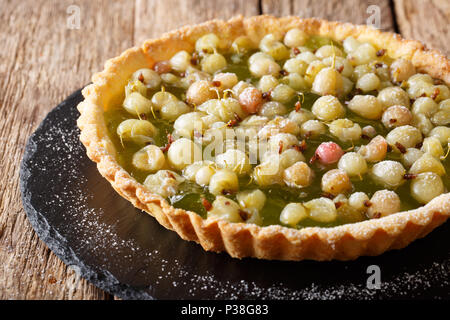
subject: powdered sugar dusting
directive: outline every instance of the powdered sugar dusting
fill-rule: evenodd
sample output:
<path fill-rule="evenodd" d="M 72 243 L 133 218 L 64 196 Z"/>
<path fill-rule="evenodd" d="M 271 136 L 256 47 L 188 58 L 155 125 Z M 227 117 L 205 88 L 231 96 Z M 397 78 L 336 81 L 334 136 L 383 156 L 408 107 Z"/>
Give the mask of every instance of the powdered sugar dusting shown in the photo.
<path fill-rule="evenodd" d="M 367 289 L 365 282 L 365 278 L 361 276 L 361 282 L 331 285 L 325 285 L 314 282 L 302 288 L 291 289 L 288 283 L 274 283 L 269 286 L 261 286 L 254 281 L 248 281 L 244 279 L 237 281 L 220 280 L 216 275 L 209 271 L 202 275 L 194 274 L 184 271 L 185 267 L 175 258 L 167 275 L 167 279 L 180 278 L 184 281 L 172 281 L 172 286 L 176 288 L 181 286 L 188 288 L 186 298 L 196 298 L 199 292 L 215 292 L 208 298 L 221 299 L 249 299 L 326 300 L 346 299 L 357 300 L 370 300 L 378 297 L 413 298 L 415 293 L 427 291 L 437 285 L 447 289 L 450 284 L 448 276 L 450 271 L 450 265 L 448 260 L 442 263 L 434 263 L 429 267 L 413 273 L 405 272 L 383 281 L 379 290 Z"/>
<path fill-rule="evenodd" d="M 91 207 L 92 194 L 86 192 L 86 187 L 89 183 L 88 178 L 83 170 L 85 166 L 76 164 L 80 161 L 85 161 L 84 149 L 79 142 L 79 130 L 75 127 L 65 127 L 62 123 L 74 121 L 70 118 L 63 118 L 58 126 L 53 126 L 34 138 L 34 142 L 48 152 L 36 158 L 41 161 L 30 160 L 29 165 L 37 167 L 43 172 L 48 172 L 47 184 L 55 186 L 50 187 L 53 193 L 36 194 L 40 201 L 45 201 L 45 205 L 57 214 L 59 219 L 66 224 L 72 234 L 77 236 L 81 245 L 80 250 L 94 250 L 99 249 L 99 254 L 108 247 L 108 250 L 125 246 L 138 251 L 135 243 L 131 240 L 126 240 L 119 238 L 111 224 L 107 224 L 98 217 L 106 215 L 102 207 Z M 56 153 L 60 157 L 53 157 Z M 63 207 L 63 211 L 58 210 Z"/>

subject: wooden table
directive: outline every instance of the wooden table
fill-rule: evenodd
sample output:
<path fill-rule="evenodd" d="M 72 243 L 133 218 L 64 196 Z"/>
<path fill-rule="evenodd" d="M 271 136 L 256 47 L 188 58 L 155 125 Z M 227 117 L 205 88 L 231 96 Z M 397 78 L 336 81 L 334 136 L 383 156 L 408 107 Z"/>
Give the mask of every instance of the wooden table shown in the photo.
<path fill-rule="evenodd" d="M 1 145 L 0 160 L 0 299 L 114 299 L 114 297 L 98 289 L 83 279 L 78 281 L 76 273 L 64 265 L 38 238 L 31 228 L 21 204 L 18 176 L 19 166 L 27 138 L 51 109 L 71 93 L 89 82 L 91 74 L 100 70 L 107 59 L 116 56 L 129 47 L 140 44 L 145 39 L 158 36 L 164 32 L 188 24 L 196 23 L 215 18 L 228 18 L 240 14 L 248 16 L 261 14 L 286 15 L 298 15 L 302 17 L 318 17 L 364 24 L 373 12 L 367 12 L 369 5 L 376 5 L 380 8 L 382 29 L 401 33 L 404 37 L 420 40 L 450 56 L 450 0 L 346 0 L 231 0 L 146 0 L 124 1 L 70 0 L 30 0 L 24 1 L 0 0 L 0 36 L 2 48 L 0 52 L 0 141 Z M 79 29 L 67 28 L 76 25 L 79 10 Z"/>

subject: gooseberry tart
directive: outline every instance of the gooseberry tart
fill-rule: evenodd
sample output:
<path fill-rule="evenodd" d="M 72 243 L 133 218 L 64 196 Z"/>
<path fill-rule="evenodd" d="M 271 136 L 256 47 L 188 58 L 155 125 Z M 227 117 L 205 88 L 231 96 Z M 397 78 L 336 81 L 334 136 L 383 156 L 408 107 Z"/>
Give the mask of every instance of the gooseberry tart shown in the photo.
<path fill-rule="evenodd" d="M 226 21 L 215 20 L 198 25 L 185 27 L 131 49 L 106 63 L 104 71 L 93 75 L 92 83 L 83 90 L 85 100 L 79 104 L 81 140 L 99 171 L 123 197 L 153 216 L 165 227 L 178 233 L 183 239 L 198 242 L 205 250 L 229 252 L 230 256 L 288 260 L 350 260 L 362 255 L 378 255 L 389 249 L 398 249 L 425 235 L 445 221 L 450 216 L 449 169 L 448 147 L 450 140 L 450 62 L 446 57 L 416 41 L 404 40 L 400 36 L 364 26 L 293 17 L 258 16 L 247 18 L 239 17 Z"/>

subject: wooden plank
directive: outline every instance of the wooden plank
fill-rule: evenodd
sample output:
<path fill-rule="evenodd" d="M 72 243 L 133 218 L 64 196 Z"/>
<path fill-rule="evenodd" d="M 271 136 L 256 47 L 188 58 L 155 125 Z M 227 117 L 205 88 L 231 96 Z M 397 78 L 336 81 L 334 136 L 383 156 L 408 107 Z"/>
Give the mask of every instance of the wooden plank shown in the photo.
<path fill-rule="evenodd" d="M 380 0 L 376 1 L 370 0 L 354 0 L 350 1 L 334 0 L 262 0 L 262 12 L 265 14 L 271 14 L 277 16 L 296 15 L 305 18 L 313 17 L 336 21 L 340 21 L 349 22 L 357 24 L 366 24 L 368 19 L 373 13 L 370 6 L 374 5 L 378 6 L 380 14 L 380 29 L 387 31 L 394 31 L 394 26 L 392 12 L 389 0 Z"/>
<path fill-rule="evenodd" d="M 195 1 L 175 0 L 166 0 L 162 1 L 148 0 L 136 0 L 134 44 L 139 45 L 148 39 L 158 37 L 165 32 L 178 28 L 185 25 L 199 23 L 213 19 L 228 19 L 237 15 L 251 16 L 260 14 L 259 9 L 259 0 L 233 0 L 225 1 L 219 0 L 215 1 L 211 0 L 199 0 Z"/>
<path fill-rule="evenodd" d="M 395 0 L 395 10 L 398 26 L 401 33 L 405 38 L 413 39 L 421 41 L 429 47 L 440 50 L 449 57 L 450 53 L 450 2 L 447 0 L 435 0 L 431 1 L 425 0 Z"/>
<path fill-rule="evenodd" d="M 229 18 L 237 14 L 252 15 L 258 14 L 258 1 L 237 0 L 232 2 L 208 1 L 187 2 L 181 1 L 137 1 L 137 5 L 131 1 L 77 1 L 80 11 L 80 29 L 68 29 L 67 20 L 74 12 L 66 12 L 73 2 L 69 0 L 48 2 L 44 0 L 15 2 L 0 0 L 1 11 L 0 34 L 4 48 L 0 53 L 1 62 L 0 69 L 0 87 L 3 93 L 0 99 L 0 140 L 5 149 L 0 155 L 0 165 L 4 174 L 0 179 L 1 192 L 0 217 L 0 299 L 103 299 L 111 297 L 84 281 L 76 281 L 76 275 L 48 250 L 33 232 L 22 209 L 18 187 L 18 168 L 27 138 L 49 110 L 69 94 L 87 83 L 94 72 L 101 70 L 106 60 L 117 55 L 127 48 L 148 38 L 189 23 L 195 23 L 214 18 Z M 134 32 L 135 24 L 139 29 Z"/>
<path fill-rule="evenodd" d="M 62 263 L 37 237 L 31 228 L 22 209 L 18 187 L 18 169 L 26 139 L 50 109 L 70 93 L 87 83 L 92 73 L 101 70 L 105 61 L 133 45 L 182 25 L 196 23 L 215 18 L 227 19 L 237 14 L 256 15 L 260 13 L 258 0 L 211 1 L 150 0 L 120 1 L 62 0 L 54 1 L 36 0 L 17 1 L 0 0 L 0 36 L 3 46 L 0 56 L 0 91 L 0 140 L 3 148 L 0 154 L 0 166 L 2 173 L 0 180 L 0 262 L 0 299 L 107 299 L 111 297 L 83 280 L 78 282 L 76 274 Z M 302 17 L 315 17 L 364 24 L 372 13 L 366 10 L 374 3 L 380 7 L 381 26 L 383 30 L 395 30 L 389 0 L 372 1 L 366 0 L 342 1 L 332 0 L 260 0 L 263 13 L 278 15 L 298 15 Z M 396 0 L 395 7 L 399 29 L 405 37 L 418 39 L 449 54 L 449 32 L 450 4 L 444 0 Z M 68 7 L 74 3 L 80 7 L 80 29 L 67 29 Z"/>
<path fill-rule="evenodd" d="M 0 52 L 0 90 L 2 94 L 0 98 L 0 139 L 2 146 L 0 157 L 0 240 L 0 299 L 106 299 L 111 297 L 83 280 L 77 282 L 75 273 L 67 268 L 37 237 L 30 225 L 22 208 L 18 183 L 18 170 L 25 144 L 28 137 L 47 113 L 70 93 L 88 83 L 92 74 L 102 69 L 105 60 L 115 56 L 132 45 L 134 3 L 119 1 L 62 0 L 54 1 L 39 0 L 15 1 L 0 0 L 0 37 L 3 48 Z M 68 18 L 73 18 L 76 10 L 67 12 L 69 5 L 78 4 L 80 11 L 80 29 L 68 29 Z"/>
<path fill-rule="evenodd" d="M 134 42 L 137 46 L 147 39 L 158 37 L 163 33 L 180 27 L 189 24 L 199 23 L 213 19 L 228 19 L 237 15 L 251 16 L 260 14 L 259 9 L 259 0 L 241 0 L 225 1 L 199 0 L 195 1 L 175 0 L 166 0 L 162 1 L 148 0 L 137 0 L 135 14 L 135 37 Z"/>
<path fill-rule="evenodd" d="M 178 0 L 166 0 L 162 1 L 150 0 L 136 0 L 135 13 L 134 40 L 134 45 L 141 45 L 145 40 L 158 37 L 164 33 L 186 25 L 199 23 L 213 19 L 228 19 L 237 15 L 251 16 L 260 14 L 259 9 L 259 0 L 230 0 L 226 1 L 218 0 L 198 0 L 194 1 Z"/>

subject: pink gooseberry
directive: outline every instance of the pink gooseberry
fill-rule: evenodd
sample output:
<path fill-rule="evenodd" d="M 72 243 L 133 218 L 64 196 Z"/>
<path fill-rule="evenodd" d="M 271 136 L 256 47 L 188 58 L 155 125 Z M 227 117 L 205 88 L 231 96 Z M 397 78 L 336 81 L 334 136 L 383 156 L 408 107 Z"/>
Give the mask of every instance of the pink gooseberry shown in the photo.
<path fill-rule="evenodd" d="M 317 160 L 323 164 L 327 164 L 325 165 L 332 164 L 338 162 L 341 157 L 344 153 L 344 152 L 341 147 L 337 144 L 333 142 L 324 142 L 319 145 L 316 150 L 313 159 Z"/>

